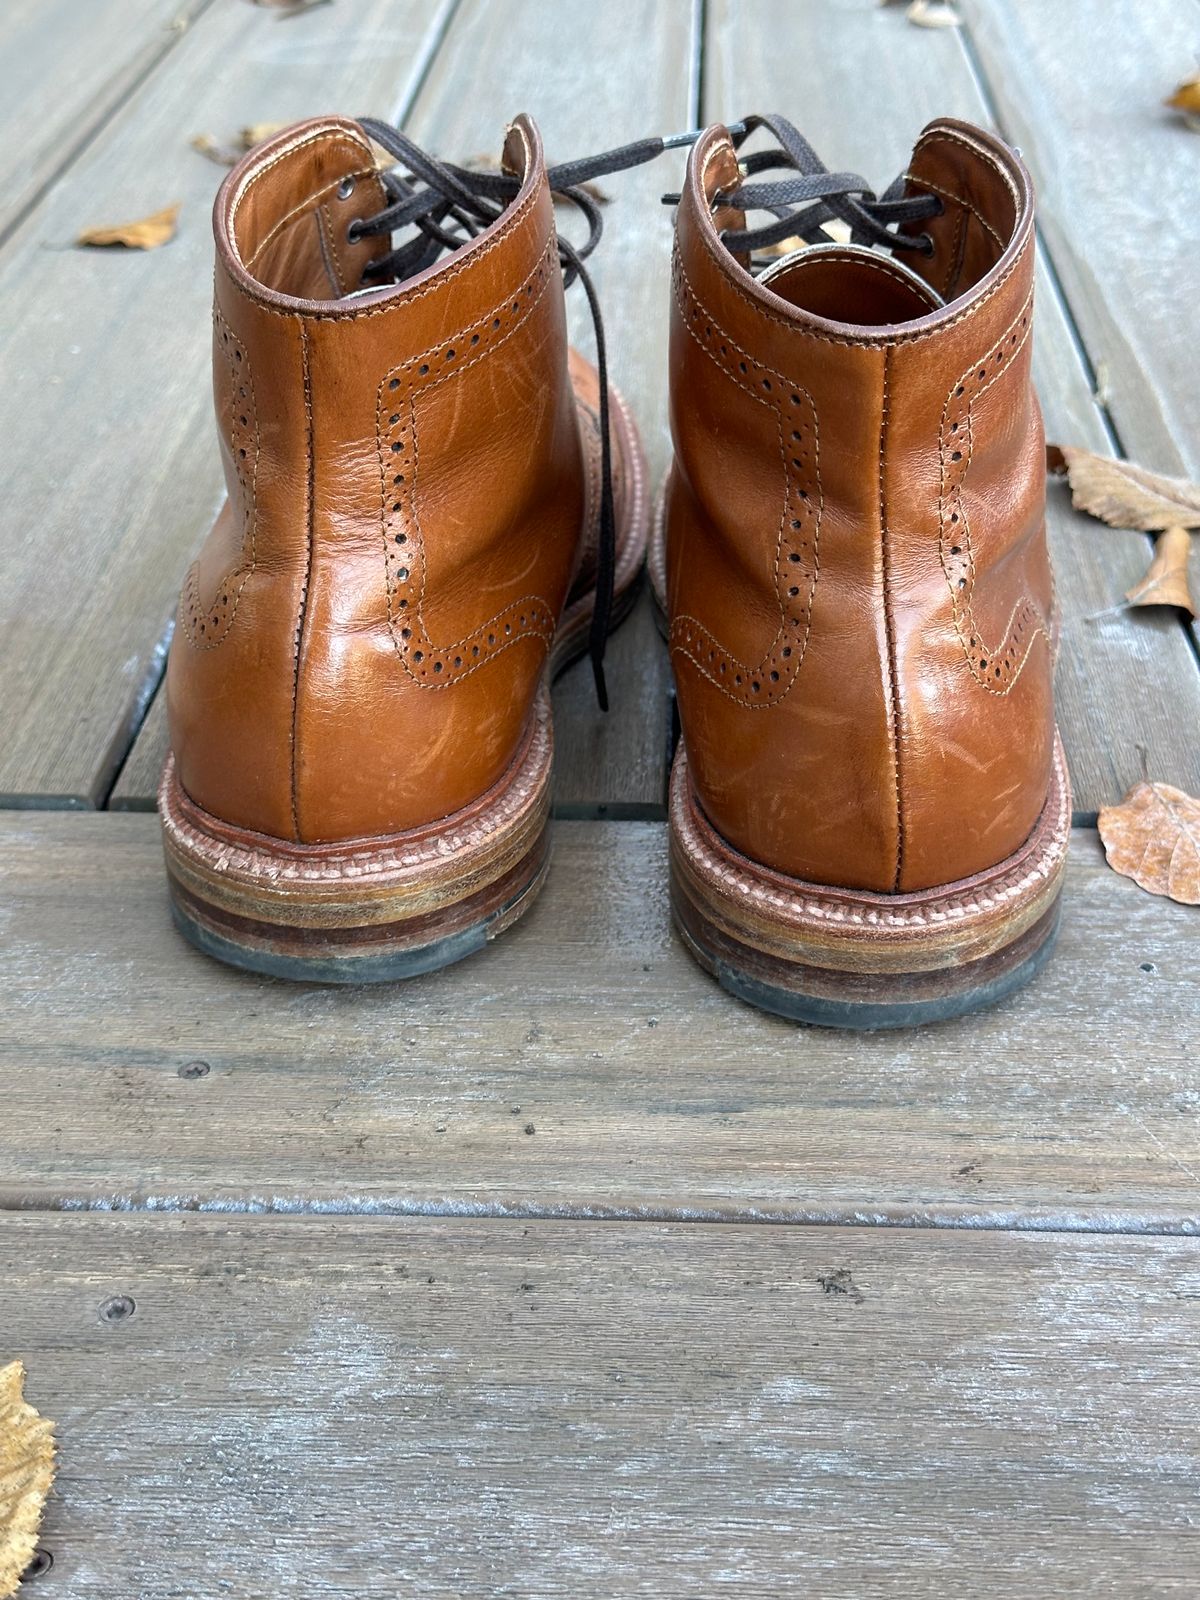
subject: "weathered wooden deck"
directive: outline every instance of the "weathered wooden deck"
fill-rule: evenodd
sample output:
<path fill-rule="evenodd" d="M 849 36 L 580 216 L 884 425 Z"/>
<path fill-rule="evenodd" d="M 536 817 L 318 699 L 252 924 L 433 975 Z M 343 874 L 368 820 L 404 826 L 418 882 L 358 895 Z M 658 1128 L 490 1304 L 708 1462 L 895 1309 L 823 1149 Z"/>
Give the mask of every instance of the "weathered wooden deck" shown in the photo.
<path fill-rule="evenodd" d="M 340 0 L 286 20 L 238 0 L 9 0 L 0 11 L 0 797 L 0 1291 L 0 1360 L 24 1358 L 30 1399 L 59 1423 L 61 1472 L 43 1532 L 54 1565 L 29 1590 L 79 1600 L 305 1596 L 1115 1595 L 1197 1594 L 1200 1514 L 1200 1064 L 1197 913 L 1151 898 L 1103 865 L 1094 815 L 1145 773 L 1200 793 L 1200 683 L 1195 640 L 1172 615 L 1109 610 L 1147 565 L 1146 539 L 1088 523 L 1052 488 L 1050 517 L 1065 623 L 1058 692 L 1078 811 L 1066 925 L 1057 960 L 1031 991 L 985 1017 L 904 1035 L 864 1038 L 796 1029 L 729 1001 L 687 959 L 667 929 L 663 819 L 671 730 L 668 665 L 645 604 L 611 645 L 614 714 L 595 710 L 586 664 L 556 687 L 560 827 L 551 885 L 530 918 L 483 956 L 434 977 L 365 993 L 298 988 L 230 973 L 194 954 L 170 931 L 152 800 L 165 737 L 158 688 L 178 581 L 220 497 L 208 388 L 209 206 L 219 174 L 187 141 L 327 109 L 387 114 L 448 155 L 492 152 L 510 112 L 532 110 L 557 157 L 761 108 L 790 113 L 830 162 L 890 180 L 924 121 L 941 112 L 997 123 L 1023 150 L 1041 186 L 1043 238 L 1037 368 L 1050 437 L 1200 474 L 1200 140 L 1159 109 L 1200 41 L 1198 0 L 961 0 L 964 30 L 922 30 L 867 0 Z M 618 382 L 637 410 L 656 474 L 663 468 L 668 165 L 616 180 L 597 268 Z M 182 200 L 178 239 L 147 255 L 72 251 L 79 227 L 138 215 Z"/>

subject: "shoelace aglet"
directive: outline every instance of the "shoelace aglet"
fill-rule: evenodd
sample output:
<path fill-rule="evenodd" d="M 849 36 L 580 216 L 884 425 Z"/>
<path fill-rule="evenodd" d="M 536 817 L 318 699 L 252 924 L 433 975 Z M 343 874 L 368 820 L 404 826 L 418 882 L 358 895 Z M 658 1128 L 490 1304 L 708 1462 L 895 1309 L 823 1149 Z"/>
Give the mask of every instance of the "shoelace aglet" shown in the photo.
<path fill-rule="evenodd" d="M 609 709 L 609 704 L 603 662 L 593 656 L 592 665 L 597 700 L 601 711 L 607 713 Z"/>
<path fill-rule="evenodd" d="M 684 132 L 663 136 L 661 142 L 663 149 L 671 149 L 692 146 L 701 136 L 704 129 L 695 129 Z M 727 131 L 733 136 L 737 137 L 743 135 L 747 130 L 744 122 L 727 123 Z"/>

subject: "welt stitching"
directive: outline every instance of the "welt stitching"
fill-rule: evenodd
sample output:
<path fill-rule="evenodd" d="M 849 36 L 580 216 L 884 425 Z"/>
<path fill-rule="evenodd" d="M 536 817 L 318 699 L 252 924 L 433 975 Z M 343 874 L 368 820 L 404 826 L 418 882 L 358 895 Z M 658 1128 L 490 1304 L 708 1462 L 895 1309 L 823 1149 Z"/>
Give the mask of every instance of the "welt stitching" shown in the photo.
<path fill-rule="evenodd" d="M 690 660 L 700 673 L 734 703 L 751 710 L 768 710 L 787 696 L 798 677 L 812 630 L 812 607 L 819 575 L 819 534 L 823 508 L 819 476 L 819 424 L 812 394 L 780 372 L 754 359 L 710 314 L 693 289 L 677 254 L 673 274 L 676 305 L 687 332 L 721 373 L 751 397 L 776 413 L 784 481 L 784 500 L 777 529 L 773 570 L 781 623 L 762 660 L 753 666 L 742 662 L 718 640 L 699 618 L 690 613 L 677 614 L 671 625 L 671 650 Z M 816 505 L 805 492 L 799 498 L 813 519 L 812 534 L 813 567 L 805 603 L 805 629 L 797 648 L 787 645 L 789 614 L 782 595 L 783 579 L 781 564 L 785 525 L 792 505 L 792 483 L 789 471 L 782 402 L 767 401 L 755 385 L 745 382 L 719 361 L 693 328 L 681 296 L 680 281 L 708 326 L 715 329 L 743 360 L 738 365 L 744 370 L 750 362 L 758 372 L 766 372 L 794 396 L 802 395 L 808 407 L 814 466 L 810 481 Z M 735 693 L 693 652 L 691 636 L 681 645 L 675 637 L 678 630 L 688 634 L 688 623 L 709 642 L 725 661 L 734 667 L 751 680 L 750 694 Z M 788 681 L 777 693 L 769 689 L 763 699 L 753 699 L 755 681 L 778 676 L 772 665 L 777 659 L 790 661 Z"/>
<path fill-rule="evenodd" d="M 240 398 L 247 399 L 247 410 L 253 426 L 253 451 L 248 492 L 235 458 L 235 466 L 240 492 L 242 524 L 241 562 L 227 569 L 215 591 L 219 597 L 228 592 L 234 578 L 241 575 L 219 631 L 199 639 L 198 615 L 202 610 L 207 617 L 208 606 L 200 607 L 198 562 L 193 563 L 186 577 L 180 607 L 185 636 L 196 649 L 214 649 L 224 642 L 235 619 L 243 590 L 256 567 L 257 517 L 257 478 L 261 444 L 252 374 L 248 357 L 215 304 L 214 320 L 218 327 L 221 343 L 227 348 L 231 340 L 241 354 L 240 367 L 245 377 L 246 397 L 236 394 L 232 396 L 234 407 Z M 229 362 L 230 373 L 235 391 L 241 389 L 237 381 L 238 364 Z M 231 449 L 238 450 L 238 431 L 232 425 L 231 413 Z M 247 531 L 249 532 L 250 558 L 248 565 L 244 565 Z"/>
<path fill-rule="evenodd" d="M 899 890 L 903 870 L 904 830 L 901 777 L 902 714 L 898 678 L 896 640 L 885 485 L 885 460 L 889 414 L 888 372 L 891 354 L 885 351 L 883 361 L 883 380 L 878 462 L 878 487 L 882 574 L 886 640 L 885 665 L 887 677 L 887 715 L 897 830 L 894 889 Z"/>
<path fill-rule="evenodd" d="M 992 376 L 968 394 L 966 412 L 967 441 L 964 462 L 953 490 L 947 491 L 947 427 L 953 402 L 979 369 L 979 360 L 973 361 L 949 390 L 942 412 L 939 434 L 940 487 L 939 494 L 939 552 L 950 595 L 955 629 L 973 679 L 991 695 L 1006 697 L 1017 682 L 1040 633 L 1053 653 L 1054 645 L 1044 617 L 1028 595 L 1022 595 L 1014 605 L 1000 644 L 994 651 L 985 645 L 973 614 L 973 594 L 976 569 L 969 524 L 960 491 L 969 471 L 973 454 L 973 405 L 1007 371 L 1029 340 L 1032 330 L 1032 290 L 1021 310 L 995 344 L 1002 349 L 1007 342 L 1013 345 L 1006 364 L 1001 360 Z M 960 523 L 961 533 L 955 536 L 966 557 L 966 573 L 957 577 L 948 557 L 947 512 Z M 976 640 L 988 663 L 1004 660 L 1000 685 L 984 677 L 971 650 Z M 1015 640 L 1031 618 L 1036 618 L 1019 660 L 1012 664 Z M 965 588 L 967 596 L 965 607 L 960 604 L 960 591 Z M 1014 330 L 1023 321 L 1023 332 L 1018 339 Z M 949 507 L 953 497 L 956 510 Z"/>
<path fill-rule="evenodd" d="M 941 335 L 948 330 L 974 318 L 995 295 L 1000 292 L 1028 254 L 1033 238 L 1032 230 L 1008 267 L 990 288 L 959 313 L 931 329 L 911 334 L 901 333 L 883 337 L 867 335 L 852 339 L 820 333 L 783 316 L 750 296 L 733 279 L 730 272 L 731 259 L 723 261 L 716 245 L 710 239 L 705 228 L 701 225 L 696 231 L 702 247 L 729 290 L 747 305 L 756 315 L 775 323 L 793 335 L 809 340 L 853 349 L 910 346 Z"/>
<path fill-rule="evenodd" d="M 1049 815 L 1049 798 L 1038 827 L 1045 835 L 1039 843 L 1040 853 L 1026 864 L 1026 858 L 982 886 L 951 896 L 939 895 L 935 907 L 861 911 L 847 905 L 832 894 L 823 895 L 816 885 L 805 885 L 803 898 L 780 890 L 732 864 L 726 857 L 714 853 L 706 838 L 699 831 L 680 790 L 673 785 L 670 803 L 672 825 L 679 831 L 687 830 L 690 849 L 701 849 L 704 869 L 719 881 L 735 884 L 743 897 L 786 910 L 801 910 L 808 916 L 866 927 L 878 925 L 904 927 L 944 924 L 949 919 L 966 919 L 1004 904 L 1061 868 L 1070 829 L 1070 814 L 1066 803 L 1068 783 L 1061 744 L 1055 739 L 1050 797 L 1056 802 L 1053 815 Z"/>
<path fill-rule="evenodd" d="M 291 812 L 296 841 L 301 842 L 298 800 L 298 716 L 300 661 L 312 567 L 315 508 L 315 478 L 314 437 L 309 336 L 302 319 L 297 319 L 299 324 L 306 426 L 306 565 L 299 600 L 293 646 L 292 724 L 291 751 Z"/>

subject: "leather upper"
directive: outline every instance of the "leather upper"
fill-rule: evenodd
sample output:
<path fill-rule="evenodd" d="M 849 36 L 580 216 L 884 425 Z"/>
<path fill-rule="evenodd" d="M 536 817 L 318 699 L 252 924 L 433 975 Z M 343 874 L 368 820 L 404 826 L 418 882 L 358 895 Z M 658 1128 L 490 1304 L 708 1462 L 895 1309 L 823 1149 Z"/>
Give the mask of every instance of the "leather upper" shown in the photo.
<path fill-rule="evenodd" d="M 684 736 L 698 799 L 718 831 L 740 852 L 795 879 L 883 892 L 918 890 L 954 881 L 1000 863 L 1029 837 L 1048 792 L 1053 745 L 1053 588 L 1044 535 L 1044 439 L 1030 372 L 1034 251 L 1032 186 L 1022 163 L 1000 140 L 955 121 L 927 127 L 909 164 L 909 190 L 937 192 L 946 208 L 933 222 L 909 225 L 932 236 L 933 253 L 896 259 L 852 247 L 822 247 L 754 279 L 717 236 L 745 220 L 718 200 L 739 185 L 736 154 L 724 127 L 710 127 L 693 149 L 677 219 L 671 314 L 670 395 L 675 458 L 665 502 L 670 645 Z"/>
<path fill-rule="evenodd" d="M 283 839 L 315 843 L 404 831 L 459 810 L 494 784 L 518 749 L 580 551 L 590 468 L 568 366 L 562 279 L 540 138 L 531 121 L 519 117 L 508 132 L 504 162 L 523 182 L 518 196 L 489 230 L 404 284 L 356 294 L 365 262 L 388 248 L 387 240 L 348 241 L 349 224 L 386 206 L 371 147 L 356 123 L 331 118 L 296 125 L 249 155 L 223 183 L 215 207 L 214 393 L 228 499 L 184 586 L 166 680 L 172 745 L 182 786 L 195 802 L 226 822 Z"/>

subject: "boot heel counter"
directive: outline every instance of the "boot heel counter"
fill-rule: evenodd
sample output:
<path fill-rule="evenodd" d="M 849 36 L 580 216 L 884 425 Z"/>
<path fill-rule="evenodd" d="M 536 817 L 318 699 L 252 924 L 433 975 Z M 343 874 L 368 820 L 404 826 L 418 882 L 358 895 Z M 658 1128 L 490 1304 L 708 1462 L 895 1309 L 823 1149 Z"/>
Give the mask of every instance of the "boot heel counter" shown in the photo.
<path fill-rule="evenodd" d="M 232 824 L 276 837 L 296 838 L 292 754 L 298 620 L 307 581 L 308 520 L 305 428 L 291 398 L 302 388 L 303 354 L 300 336 L 288 321 L 261 310 L 241 294 L 219 262 L 213 316 L 213 390 L 215 421 L 228 497 L 183 583 L 167 672 L 167 703 L 171 746 L 183 789 L 198 805 Z"/>

